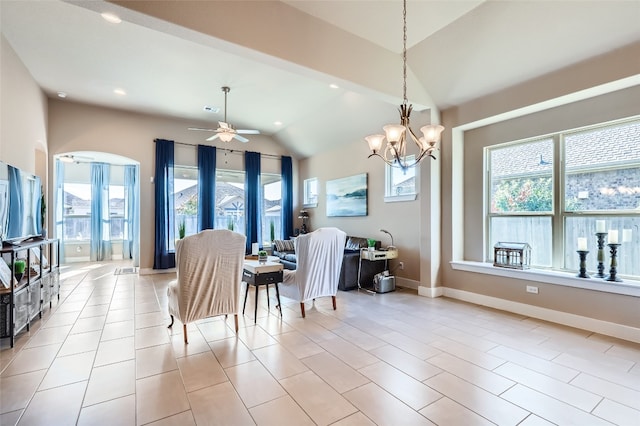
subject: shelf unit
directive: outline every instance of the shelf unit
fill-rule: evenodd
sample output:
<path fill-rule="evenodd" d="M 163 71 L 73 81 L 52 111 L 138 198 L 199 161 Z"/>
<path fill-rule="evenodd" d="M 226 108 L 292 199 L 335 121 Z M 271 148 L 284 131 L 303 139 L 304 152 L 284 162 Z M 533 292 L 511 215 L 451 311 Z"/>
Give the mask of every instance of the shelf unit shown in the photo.
<path fill-rule="evenodd" d="M 47 307 L 51 308 L 54 297 L 59 298 L 59 264 L 60 243 L 58 239 L 36 239 L 30 241 L 7 245 L 1 248 L 0 253 L 4 261 L 9 266 L 11 277 L 9 289 L 0 283 L 0 338 L 11 338 L 11 347 L 13 347 L 16 334 L 25 329 L 29 331 L 31 321 L 37 316 L 41 318 L 43 312 Z M 17 259 L 22 259 L 26 261 L 25 272 L 18 282 L 12 266 Z M 47 266 L 42 266 L 45 261 Z"/>

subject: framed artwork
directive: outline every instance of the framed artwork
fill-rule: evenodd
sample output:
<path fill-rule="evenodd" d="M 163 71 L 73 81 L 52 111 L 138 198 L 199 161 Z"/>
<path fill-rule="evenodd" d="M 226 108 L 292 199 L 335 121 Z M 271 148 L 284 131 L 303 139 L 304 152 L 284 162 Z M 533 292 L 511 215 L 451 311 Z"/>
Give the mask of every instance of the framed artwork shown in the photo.
<path fill-rule="evenodd" d="M 326 186 L 326 195 L 327 217 L 356 216 L 367 216 L 367 174 L 364 173 L 348 177 L 327 181 Z"/>
<path fill-rule="evenodd" d="M 0 281 L 1 281 L 4 288 L 10 288 L 11 284 L 11 271 L 4 259 L 0 258 Z M 14 285 L 16 282 L 15 277 L 13 283 Z"/>

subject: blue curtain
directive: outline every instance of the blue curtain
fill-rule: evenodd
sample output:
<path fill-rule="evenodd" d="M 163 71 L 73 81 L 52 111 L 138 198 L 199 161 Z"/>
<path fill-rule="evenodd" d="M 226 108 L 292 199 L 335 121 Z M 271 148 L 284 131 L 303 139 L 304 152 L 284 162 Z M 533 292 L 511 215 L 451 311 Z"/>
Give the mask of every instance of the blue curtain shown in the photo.
<path fill-rule="evenodd" d="M 168 140 L 156 139 L 155 188 L 155 238 L 154 269 L 166 269 L 175 267 L 175 255 L 173 250 L 175 237 L 174 224 L 174 142 Z"/>
<path fill-rule="evenodd" d="M 210 146 L 198 145 L 198 230 L 214 229 L 216 202 L 215 194 L 216 182 L 215 183 L 216 171 L 216 148 Z"/>
<path fill-rule="evenodd" d="M 124 211 L 123 249 L 123 259 L 133 259 L 133 266 L 139 266 L 139 172 L 139 165 L 124 165 L 124 202 L 125 206 Z"/>
<path fill-rule="evenodd" d="M 260 182 L 260 153 L 246 151 L 245 154 L 245 197 L 246 237 L 246 253 L 251 253 L 251 243 L 258 243 L 261 235 L 260 224 L 260 191 L 261 187 Z"/>
<path fill-rule="evenodd" d="M 292 158 L 288 156 L 282 156 L 281 161 L 282 202 L 281 206 L 282 232 L 281 238 L 286 240 L 290 236 L 294 235 L 293 232 L 293 185 L 292 162 Z"/>
<path fill-rule="evenodd" d="M 55 165 L 55 178 L 54 207 L 55 237 L 60 240 L 60 248 L 59 259 L 62 264 L 64 261 L 64 243 L 65 239 L 64 230 L 64 201 L 65 203 L 64 194 L 64 163 L 59 160 L 56 160 Z"/>
<path fill-rule="evenodd" d="M 97 163 L 93 162 L 91 165 L 91 228 L 90 261 L 102 261 L 111 259 L 110 211 L 109 210 L 109 189 L 110 165 L 105 163 Z"/>
<path fill-rule="evenodd" d="M 8 216 L 10 220 L 8 225 L 7 234 L 7 238 L 15 238 L 23 235 L 23 202 L 24 204 L 23 195 L 21 173 L 19 169 L 8 164 L 9 198 L 9 212 Z"/>

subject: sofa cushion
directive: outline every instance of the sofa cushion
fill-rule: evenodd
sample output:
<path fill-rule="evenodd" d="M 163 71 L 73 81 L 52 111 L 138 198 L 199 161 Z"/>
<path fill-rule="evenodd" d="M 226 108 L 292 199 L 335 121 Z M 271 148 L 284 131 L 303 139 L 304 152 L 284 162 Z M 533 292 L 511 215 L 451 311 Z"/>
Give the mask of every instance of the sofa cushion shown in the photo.
<path fill-rule="evenodd" d="M 277 251 L 280 252 L 290 251 L 294 251 L 294 241 L 292 240 L 274 240 L 273 242 Z"/>
<path fill-rule="evenodd" d="M 281 258 L 283 259 L 290 262 L 294 262 L 295 263 L 297 261 L 296 254 L 292 253 L 287 253 Z"/>
<path fill-rule="evenodd" d="M 364 248 L 368 247 L 368 243 L 366 238 L 362 238 L 350 236 L 347 239 L 345 246 L 345 250 L 354 251 L 358 251 L 362 248 Z"/>

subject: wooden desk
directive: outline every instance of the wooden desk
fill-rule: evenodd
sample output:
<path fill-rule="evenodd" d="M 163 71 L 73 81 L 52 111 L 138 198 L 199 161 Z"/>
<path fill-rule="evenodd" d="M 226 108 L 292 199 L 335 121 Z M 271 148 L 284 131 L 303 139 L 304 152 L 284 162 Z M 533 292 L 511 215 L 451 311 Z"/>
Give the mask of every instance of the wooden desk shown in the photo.
<path fill-rule="evenodd" d="M 283 266 L 280 262 L 268 261 L 264 263 L 260 263 L 256 260 L 244 260 L 243 279 L 246 283 L 246 288 L 243 307 L 243 316 L 245 311 L 247 298 L 250 284 L 255 286 L 254 324 L 257 320 L 258 293 L 260 284 L 266 286 L 267 294 L 267 299 L 268 309 L 270 309 L 270 305 L 268 291 L 269 284 L 275 284 L 278 308 L 282 317 L 281 304 L 279 294 L 278 283 L 282 281 L 283 277 Z"/>

